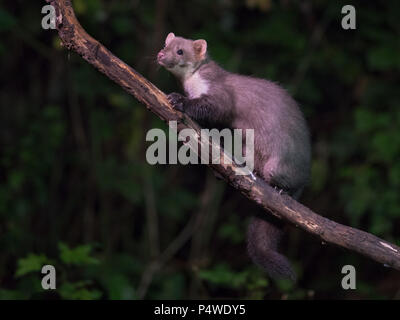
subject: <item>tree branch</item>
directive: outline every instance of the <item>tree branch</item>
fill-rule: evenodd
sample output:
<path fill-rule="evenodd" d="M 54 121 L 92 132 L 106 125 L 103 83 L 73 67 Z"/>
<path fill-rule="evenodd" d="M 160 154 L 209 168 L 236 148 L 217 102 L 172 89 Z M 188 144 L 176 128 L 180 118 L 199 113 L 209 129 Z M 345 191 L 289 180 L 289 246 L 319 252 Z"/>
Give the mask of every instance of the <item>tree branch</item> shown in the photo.
<path fill-rule="evenodd" d="M 238 175 L 234 173 L 235 164 L 224 164 L 222 160 L 220 164 L 208 164 L 211 169 L 219 173 L 223 179 L 251 200 L 255 202 L 267 211 L 317 237 L 325 242 L 340 246 L 361 254 L 378 262 L 394 268 L 400 271 L 400 247 L 385 241 L 373 235 L 363 231 L 336 223 L 315 213 L 286 195 L 281 195 L 271 187 L 262 179 L 253 175 Z M 76 19 L 70 0 L 45 0 L 55 7 L 57 16 L 57 27 L 59 35 L 65 47 L 76 52 L 96 68 L 136 98 L 164 121 L 178 121 L 178 130 L 189 128 L 196 130 L 198 135 L 194 137 L 201 146 L 213 143 L 200 140 L 200 127 L 185 115 L 175 111 L 168 102 L 165 94 L 137 72 L 115 56 L 96 40 L 87 34 Z"/>

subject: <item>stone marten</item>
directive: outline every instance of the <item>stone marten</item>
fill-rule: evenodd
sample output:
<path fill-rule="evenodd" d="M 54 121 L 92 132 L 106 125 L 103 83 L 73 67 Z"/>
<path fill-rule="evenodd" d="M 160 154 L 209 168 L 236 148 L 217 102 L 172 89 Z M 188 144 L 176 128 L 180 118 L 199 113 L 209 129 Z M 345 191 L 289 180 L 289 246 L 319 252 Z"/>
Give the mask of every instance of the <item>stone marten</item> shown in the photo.
<path fill-rule="evenodd" d="M 158 54 L 157 59 L 158 63 L 176 76 L 183 86 L 185 96 L 178 93 L 170 93 L 167 97 L 173 106 L 201 124 L 208 127 L 222 126 L 232 129 L 254 129 L 254 171 L 268 183 L 297 199 L 300 195 L 310 176 L 311 149 L 308 129 L 302 113 L 296 103 L 282 87 L 270 81 L 262 79 L 230 73 L 211 60 L 207 51 L 207 42 L 203 39 L 193 40 L 176 37 L 173 33 L 169 33 L 165 41 L 165 46 Z M 287 258 L 278 252 L 278 247 L 283 231 L 283 223 L 272 217 L 253 217 L 248 228 L 247 241 L 248 253 L 255 263 L 265 269 L 272 278 L 288 278 L 294 281 L 296 276 Z"/>

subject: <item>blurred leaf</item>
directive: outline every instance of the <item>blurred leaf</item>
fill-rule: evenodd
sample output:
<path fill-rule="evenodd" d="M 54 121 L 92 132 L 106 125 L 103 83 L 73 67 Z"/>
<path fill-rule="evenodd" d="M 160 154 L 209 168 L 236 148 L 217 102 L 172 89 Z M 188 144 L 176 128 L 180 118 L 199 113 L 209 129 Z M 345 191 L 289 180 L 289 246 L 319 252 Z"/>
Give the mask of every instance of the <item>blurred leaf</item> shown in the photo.
<path fill-rule="evenodd" d="M 238 226 L 239 222 L 237 218 L 239 216 L 235 215 L 230 215 L 229 220 L 222 224 L 218 231 L 218 234 L 221 239 L 225 239 L 229 240 L 234 244 L 238 244 L 243 242 L 244 240 L 244 233 L 242 229 Z"/>
<path fill-rule="evenodd" d="M 172 296 L 176 298 L 177 299 L 184 299 L 185 297 L 185 279 L 183 274 L 179 273 L 174 273 L 176 274 L 168 275 L 168 277 L 162 283 L 161 288 L 158 289 L 154 296 L 155 299 L 161 299 L 163 300 L 168 299 Z"/>
<path fill-rule="evenodd" d="M 74 300 L 96 300 L 100 298 L 102 294 L 100 291 L 92 289 L 90 290 L 85 287 L 91 283 L 88 281 L 79 281 L 81 282 L 72 283 L 66 282 L 68 283 L 63 283 L 58 290 L 58 291 L 63 299 Z"/>
<path fill-rule="evenodd" d="M 11 30 L 17 23 L 17 21 L 15 17 L 10 13 L 2 8 L 0 8 L 0 32 L 5 31 Z"/>
<path fill-rule="evenodd" d="M 83 266 L 93 264 L 98 264 L 99 260 L 95 258 L 91 257 L 91 253 L 92 249 L 91 245 L 81 245 L 71 249 L 64 243 L 59 244 L 60 255 L 61 261 L 68 265 L 72 265 Z"/>
<path fill-rule="evenodd" d="M 18 265 L 17 270 L 15 275 L 16 277 L 20 277 L 29 273 L 41 271 L 42 267 L 47 264 L 48 260 L 48 258 L 44 255 L 38 255 L 30 253 L 26 258 L 22 258 L 18 260 Z"/>
<path fill-rule="evenodd" d="M 372 70 L 379 70 L 381 71 L 393 69 L 400 69 L 400 55 L 398 54 L 400 47 L 395 47 L 394 43 L 390 43 L 385 46 L 376 47 L 372 49 L 370 49 L 367 58 L 368 63 Z"/>

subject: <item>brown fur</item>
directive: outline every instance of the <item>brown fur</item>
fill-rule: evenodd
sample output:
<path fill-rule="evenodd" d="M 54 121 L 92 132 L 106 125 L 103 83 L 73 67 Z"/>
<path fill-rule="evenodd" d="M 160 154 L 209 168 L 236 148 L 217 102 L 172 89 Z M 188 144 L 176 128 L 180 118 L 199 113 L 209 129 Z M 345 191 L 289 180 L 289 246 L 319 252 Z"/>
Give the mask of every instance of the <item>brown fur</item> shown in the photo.
<path fill-rule="evenodd" d="M 184 86 L 187 97 L 174 93 L 169 96 L 171 102 L 175 107 L 184 112 L 205 126 L 223 126 L 240 129 L 254 129 L 255 147 L 255 171 L 270 184 L 284 190 L 295 198 L 299 197 L 309 178 L 310 173 L 311 151 L 309 135 L 306 123 L 302 114 L 296 103 L 284 89 L 271 81 L 231 73 L 223 69 L 208 57 L 206 40 L 189 40 L 168 34 L 165 48 L 161 50 L 158 56 L 158 62 L 178 77 Z M 253 217 L 248 230 L 248 251 L 254 262 L 266 269 L 272 277 L 286 277 L 293 280 L 295 276 L 287 259 L 277 251 L 282 232 L 281 224 L 274 219 Z M 182 50 L 183 54 L 179 55 L 177 50 Z"/>

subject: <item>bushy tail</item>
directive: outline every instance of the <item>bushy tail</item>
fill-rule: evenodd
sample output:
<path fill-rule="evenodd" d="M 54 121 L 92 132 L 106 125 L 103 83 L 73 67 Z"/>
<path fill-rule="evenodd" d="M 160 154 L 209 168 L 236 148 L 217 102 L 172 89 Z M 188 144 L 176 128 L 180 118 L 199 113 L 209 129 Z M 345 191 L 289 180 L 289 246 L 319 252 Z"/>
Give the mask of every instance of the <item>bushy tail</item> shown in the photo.
<path fill-rule="evenodd" d="M 247 240 L 248 240 L 247 244 L 248 252 L 253 262 L 263 268 L 273 279 L 280 279 L 285 278 L 296 282 L 296 275 L 291 266 L 287 258 L 278 252 L 278 247 L 283 234 L 282 225 L 279 220 L 269 219 L 270 221 L 257 217 L 253 217 L 248 227 Z"/>

